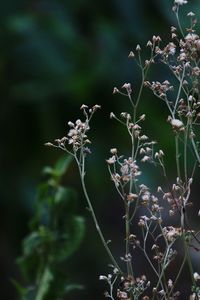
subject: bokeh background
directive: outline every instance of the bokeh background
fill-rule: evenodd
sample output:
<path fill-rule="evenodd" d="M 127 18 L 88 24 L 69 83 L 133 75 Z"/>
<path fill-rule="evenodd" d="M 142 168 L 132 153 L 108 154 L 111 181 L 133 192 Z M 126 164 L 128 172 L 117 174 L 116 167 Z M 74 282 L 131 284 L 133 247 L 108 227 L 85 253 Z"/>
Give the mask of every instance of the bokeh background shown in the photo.
<path fill-rule="evenodd" d="M 146 42 L 154 35 L 160 35 L 165 40 L 171 36 L 169 31 L 171 24 L 176 25 L 171 9 L 173 1 L 163 0 L 103 0 L 99 1 L 85 0 L 28 0 L 7 0 L 0 3 L 0 37 L 1 41 L 0 54 L 0 79 L 1 107 L 0 111 L 1 139 L 0 157 L 1 161 L 0 198 L 0 298 L 6 300 L 17 300 L 15 289 L 10 280 L 10 278 L 22 279 L 15 259 L 21 254 L 21 241 L 29 231 L 28 223 L 34 211 L 36 188 L 42 179 L 41 171 L 44 166 L 53 164 L 62 154 L 58 151 L 46 148 L 42 145 L 66 134 L 68 120 L 74 121 L 80 114 L 79 108 L 82 103 L 89 105 L 99 104 L 103 107 L 96 116 L 91 133 L 93 137 L 92 153 L 88 163 L 88 175 L 87 179 L 100 223 L 108 239 L 112 238 L 114 251 L 117 256 L 122 256 L 120 245 L 122 245 L 124 232 L 121 221 L 123 214 L 121 204 L 110 182 L 106 167 L 105 160 L 109 155 L 109 148 L 116 146 L 122 152 L 127 151 L 128 141 L 123 131 L 109 116 L 110 111 L 117 113 L 128 109 L 128 104 L 125 98 L 118 95 L 112 96 L 113 86 L 121 86 L 125 82 L 131 82 L 134 90 L 138 86 L 140 78 L 137 67 L 133 60 L 128 59 L 128 54 L 139 42 L 146 53 Z M 74 165 L 65 179 L 66 183 L 77 190 L 79 197 L 78 213 L 86 217 L 86 236 L 80 248 L 66 267 L 72 280 L 85 286 L 84 290 L 75 292 L 66 299 L 103 299 L 104 284 L 98 280 L 98 276 L 109 272 L 108 265 L 109 261 L 96 233 L 85 204 L 80 185 L 77 171 Z M 145 130 L 152 138 L 157 140 L 168 149 L 168 164 L 172 163 L 170 139 L 166 139 L 169 129 L 159 125 L 167 115 L 165 107 L 152 97 L 151 92 L 145 91 L 140 111 L 149 111 Z M 166 78 L 165 69 L 153 70 L 149 76 L 155 79 Z M 187 11 L 194 10 L 199 13 L 199 0 L 190 1 Z M 149 176 L 147 171 L 147 180 L 155 184 L 156 177 Z"/>

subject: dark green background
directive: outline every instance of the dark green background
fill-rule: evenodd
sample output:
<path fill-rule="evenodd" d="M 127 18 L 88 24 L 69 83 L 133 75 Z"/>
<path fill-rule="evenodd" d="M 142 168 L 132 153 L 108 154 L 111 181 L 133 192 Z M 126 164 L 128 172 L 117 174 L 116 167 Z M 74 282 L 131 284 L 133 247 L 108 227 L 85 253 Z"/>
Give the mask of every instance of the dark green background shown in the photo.
<path fill-rule="evenodd" d="M 28 221 L 33 213 L 36 189 L 37 184 L 42 181 L 41 172 L 42 166 L 53 164 L 62 153 L 43 147 L 44 142 L 63 136 L 66 132 L 68 120 L 74 120 L 80 115 L 79 108 L 82 103 L 90 105 L 97 104 L 102 105 L 102 110 L 98 112 L 90 136 L 94 136 L 91 155 L 88 166 L 88 180 L 94 205 L 97 210 L 98 218 L 108 239 L 112 237 L 114 253 L 118 256 L 122 256 L 123 234 L 121 219 L 123 214 L 121 204 L 110 182 L 104 159 L 108 157 L 110 148 L 116 146 L 122 151 L 127 152 L 128 143 L 123 131 L 113 120 L 109 120 L 110 111 L 119 112 L 130 109 L 126 99 L 118 95 L 112 96 L 113 86 L 120 86 L 125 82 L 132 82 L 133 90 L 137 89 L 139 78 L 135 63 L 127 57 L 130 50 L 134 50 L 139 42 L 146 52 L 146 42 L 153 34 L 162 36 L 164 41 L 170 37 L 169 30 L 171 23 L 176 25 L 171 9 L 173 1 L 161 0 L 107 0 L 96 1 L 86 0 L 50 1 L 6 0 L 0 4 L 0 75 L 1 107 L 0 111 L 1 137 L 0 157 L 1 161 L 0 200 L 0 298 L 6 300 L 16 299 L 14 288 L 9 278 L 21 279 L 15 260 L 21 253 L 21 241 L 28 231 Z M 89 215 L 85 209 L 85 204 L 79 182 L 78 174 L 74 164 L 65 179 L 66 184 L 73 186 L 78 190 L 80 200 L 78 212 L 86 217 L 87 231 L 85 241 L 66 267 L 69 271 L 69 277 L 74 281 L 85 285 L 85 290 L 73 294 L 67 299 L 103 299 L 104 284 L 98 281 L 98 276 L 109 271 L 107 265 L 109 261 L 94 229 Z M 148 112 L 146 131 L 154 139 L 170 148 L 169 139 L 165 140 L 168 130 L 159 123 L 164 124 L 167 114 L 165 107 L 152 97 L 151 92 L 145 92 L 140 112 Z M 165 69 L 159 70 L 154 68 L 151 77 L 155 79 L 165 78 Z M 190 1 L 194 10 L 199 11 L 199 1 Z M 187 12 L 192 9 L 187 5 Z"/>

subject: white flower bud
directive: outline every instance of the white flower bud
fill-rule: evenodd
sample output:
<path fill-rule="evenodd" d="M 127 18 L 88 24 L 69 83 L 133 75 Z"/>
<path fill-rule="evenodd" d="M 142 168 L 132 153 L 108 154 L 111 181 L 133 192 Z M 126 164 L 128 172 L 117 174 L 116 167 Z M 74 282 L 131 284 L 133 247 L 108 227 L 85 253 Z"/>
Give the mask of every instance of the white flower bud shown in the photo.
<path fill-rule="evenodd" d="M 140 51 L 141 49 L 140 45 L 138 44 L 136 47 L 136 51 Z"/>
<path fill-rule="evenodd" d="M 106 276 L 102 275 L 100 275 L 99 278 L 99 280 L 108 280 L 108 278 Z"/>
<path fill-rule="evenodd" d="M 180 5 L 187 4 L 188 1 L 186 0 L 175 0 L 175 2 L 173 3 Z"/>
<path fill-rule="evenodd" d="M 113 148 L 111 149 L 110 150 L 111 154 L 117 154 L 117 148 Z"/>
<path fill-rule="evenodd" d="M 177 128 L 175 129 L 179 129 L 183 127 L 184 125 L 182 121 L 178 119 L 172 119 L 171 122 L 172 127 Z"/>
<path fill-rule="evenodd" d="M 195 281 L 196 281 L 200 279 L 200 276 L 196 271 L 193 275 Z"/>
<path fill-rule="evenodd" d="M 131 50 L 128 56 L 130 58 L 134 58 L 135 56 L 134 52 L 132 51 Z"/>

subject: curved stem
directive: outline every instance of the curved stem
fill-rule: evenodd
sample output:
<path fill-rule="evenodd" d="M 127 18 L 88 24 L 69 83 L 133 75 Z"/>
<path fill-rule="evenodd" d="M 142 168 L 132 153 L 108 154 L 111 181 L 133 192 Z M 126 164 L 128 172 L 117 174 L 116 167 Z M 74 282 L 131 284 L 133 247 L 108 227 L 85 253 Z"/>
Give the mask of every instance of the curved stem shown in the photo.
<path fill-rule="evenodd" d="M 75 157 L 78 167 L 80 175 L 81 181 L 82 186 L 84 194 L 85 197 L 95 225 L 97 231 L 99 235 L 105 249 L 113 264 L 115 268 L 117 268 L 120 273 L 122 274 L 122 272 L 118 264 L 112 254 L 104 237 L 97 220 L 96 216 L 87 191 L 85 184 L 84 175 L 85 177 L 84 162 L 84 156 L 82 162 L 82 168 L 77 157 L 76 155 Z"/>

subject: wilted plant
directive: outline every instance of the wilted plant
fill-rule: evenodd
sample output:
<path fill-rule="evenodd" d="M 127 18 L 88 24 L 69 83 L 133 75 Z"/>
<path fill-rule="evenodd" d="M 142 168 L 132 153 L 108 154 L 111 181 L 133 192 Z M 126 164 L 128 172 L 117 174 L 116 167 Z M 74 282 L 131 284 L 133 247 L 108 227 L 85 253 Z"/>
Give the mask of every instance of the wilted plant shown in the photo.
<path fill-rule="evenodd" d="M 45 145 L 62 149 L 75 158 L 79 171 L 83 190 L 97 230 L 104 246 L 111 260 L 113 272 L 107 276 L 101 275 L 99 279 L 107 281 L 109 289 L 104 296 L 111 299 L 144 299 L 200 299 L 200 276 L 197 272 L 191 258 L 190 249 L 200 250 L 200 242 L 197 229 L 192 228 L 188 212 L 193 203 L 192 192 L 192 186 L 196 169 L 200 162 L 200 154 L 198 140 L 198 130 L 200 114 L 200 99 L 199 86 L 200 64 L 200 38 L 196 30 L 197 21 L 193 12 L 187 14 L 191 24 L 185 31 L 181 26 L 179 18 L 179 8 L 188 2 L 184 0 L 175 0 L 173 10 L 177 19 L 178 27 L 171 27 L 171 41 L 163 46 L 160 36 L 153 36 L 151 40 L 147 42 L 150 52 L 149 58 L 143 62 L 141 55 L 141 48 L 138 44 L 135 52 L 131 51 L 129 57 L 135 59 L 141 71 L 141 85 L 136 96 L 130 83 L 125 83 L 121 89 L 115 87 L 113 93 L 127 97 L 131 105 L 131 112 L 124 112 L 118 117 L 112 111 L 109 117 L 119 122 L 125 127 L 131 142 L 130 153 L 128 157 L 121 155 L 116 147 L 110 150 L 111 155 L 107 160 L 108 170 L 117 192 L 124 204 L 125 240 L 125 253 L 120 259 L 120 264 L 113 255 L 102 233 L 90 200 L 85 183 L 85 161 L 90 152 L 88 147 L 90 143 L 87 134 L 90 128 L 90 122 L 95 112 L 101 107 L 97 105 L 89 109 L 86 104 L 81 107 L 85 120 L 78 120 L 74 123 L 69 122 L 70 129 L 66 137 L 55 140 L 56 144 L 49 143 Z M 150 88 L 156 97 L 162 100 L 167 106 L 169 113 L 167 120 L 172 132 L 171 136 L 175 144 L 175 156 L 176 174 L 172 184 L 167 171 L 164 151 L 157 146 L 155 141 L 143 133 L 142 124 L 145 119 L 145 114 L 138 115 L 138 107 L 142 97 L 142 92 L 144 87 Z M 153 191 L 143 183 L 141 175 L 144 170 L 143 164 L 150 163 L 161 170 L 165 180 L 162 186 L 157 186 L 157 190 Z M 156 62 L 167 66 L 173 78 L 173 84 L 167 80 L 163 82 L 155 81 L 147 81 L 148 69 Z M 177 290 L 177 285 L 181 279 L 184 268 L 188 270 L 190 275 L 190 293 L 182 285 L 182 290 Z M 135 258 L 139 250 L 143 254 L 145 263 L 149 264 L 151 272 L 147 271 L 142 267 L 138 271 L 134 267 Z M 172 275 L 168 273 L 169 266 L 177 261 L 178 256 L 177 268 Z M 141 233 L 131 226 L 136 219 Z M 184 250 L 183 256 L 178 255 L 181 246 Z"/>

